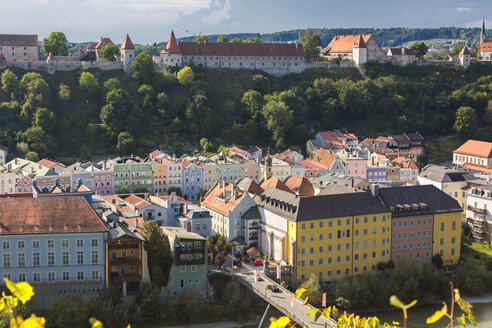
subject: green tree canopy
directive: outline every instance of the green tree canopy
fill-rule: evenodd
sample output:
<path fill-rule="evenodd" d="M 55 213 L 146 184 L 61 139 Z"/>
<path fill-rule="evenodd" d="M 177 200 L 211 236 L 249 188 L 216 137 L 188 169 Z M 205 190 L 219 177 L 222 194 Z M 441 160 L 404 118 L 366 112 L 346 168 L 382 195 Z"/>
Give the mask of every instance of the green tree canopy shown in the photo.
<path fill-rule="evenodd" d="M 164 287 L 168 284 L 170 270 L 172 265 L 172 258 L 168 238 L 163 234 L 161 229 L 152 219 L 144 223 L 141 234 L 145 241 L 144 246 L 147 251 L 150 275 L 153 282 L 160 287 Z"/>
<path fill-rule="evenodd" d="M 118 135 L 117 140 L 117 145 L 116 147 L 119 153 L 119 154 L 123 155 L 132 153 L 135 149 L 135 143 L 133 135 L 129 132 L 122 132 Z"/>
<path fill-rule="evenodd" d="M 36 112 L 34 117 L 35 119 L 35 125 L 40 127 L 45 131 L 49 133 L 53 131 L 55 127 L 56 122 L 55 115 L 54 113 L 49 111 L 47 108 L 43 107 L 44 108 L 39 108 Z"/>
<path fill-rule="evenodd" d="M 240 43 L 243 41 L 238 37 L 233 38 L 235 39 L 230 40 L 231 43 Z"/>
<path fill-rule="evenodd" d="M 250 37 L 243 41 L 243 43 L 260 43 L 260 38 L 256 37 Z"/>
<path fill-rule="evenodd" d="M 94 98 L 98 96 L 100 91 L 100 86 L 97 80 L 94 76 L 94 75 L 88 72 L 82 72 L 79 79 L 79 88 L 85 91 L 90 97 L 94 97 Z"/>
<path fill-rule="evenodd" d="M 16 99 L 16 94 L 18 93 L 20 84 L 17 77 L 10 69 L 6 69 L 2 74 L 1 77 L 2 91 L 9 95 L 12 99 Z"/>
<path fill-rule="evenodd" d="M 183 85 L 187 85 L 191 84 L 195 77 L 195 75 L 191 67 L 187 66 L 183 68 L 177 73 L 177 75 L 178 81 Z"/>
<path fill-rule="evenodd" d="M 42 46 L 45 55 L 51 53 L 55 56 L 68 56 L 68 52 L 67 39 L 63 32 L 51 32 L 47 38 L 43 39 Z"/>
<path fill-rule="evenodd" d="M 478 127 L 478 123 L 477 116 L 475 110 L 470 107 L 466 106 L 462 106 L 457 110 L 455 123 L 453 129 L 463 138 L 469 138 L 473 136 L 476 132 Z"/>
<path fill-rule="evenodd" d="M 29 160 L 35 162 L 39 161 L 39 157 L 37 153 L 33 151 L 29 151 L 26 155 L 25 157 Z"/>
<path fill-rule="evenodd" d="M 453 45 L 449 52 L 451 54 L 457 54 L 463 49 L 464 45 L 460 44 L 457 44 Z"/>
<path fill-rule="evenodd" d="M 152 59 L 150 55 L 144 52 L 142 52 L 136 56 L 134 61 L 132 62 L 131 67 L 133 73 L 132 77 L 140 83 L 152 83 L 154 80 L 156 75 L 155 64 Z"/>
<path fill-rule="evenodd" d="M 208 42 L 209 40 L 208 36 L 204 35 L 200 36 L 195 37 L 194 42 Z"/>
<path fill-rule="evenodd" d="M 256 118 L 261 114 L 261 110 L 264 104 L 265 103 L 264 98 L 261 94 L 261 93 L 255 90 L 249 90 L 244 93 L 242 98 L 241 101 L 247 108 L 252 118 Z"/>
<path fill-rule="evenodd" d="M 416 57 L 420 59 L 424 57 L 426 55 L 428 48 L 428 47 L 425 43 L 421 41 L 416 41 L 418 42 L 414 42 L 411 46 L 411 48 L 415 50 L 416 56 Z"/>
<path fill-rule="evenodd" d="M 60 82 L 58 94 L 58 98 L 62 101 L 66 102 L 67 101 L 70 99 L 70 93 L 71 95 L 70 88 L 65 84 Z"/>
<path fill-rule="evenodd" d="M 251 77 L 251 88 L 263 94 L 266 94 L 270 89 L 270 80 L 265 76 L 261 74 L 257 74 Z"/>
<path fill-rule="evenodd" d="M 109 61 L 117 61 L 119 58 L 120 52 L 119 48 L 116 44 L 112 43 L 110 43 L 106 45 L 99 51 L 101 57 Z"/>
<path fill-rule="evenodd" d="M 217 42 L 226 43 L 230 42 L 228 41 L 228 37 L 225 35 L 222 34 L 217 37 Z"/>
<path fill-rule="evenodd" d="M 317 47 L 317 42 L 314 36 L 314 35 L 313 31 L 309 28 L 308 28 L 300 39 L 301 42 L 303 46 L 304 56 L 307 61 L 311 62 L 317 60 L 319 57 L 319 51 Z"/>
<path fill-rule="evenodd" d="M 108 92 L 112 90 L 119 89 L 121 89 L 121 81 L 118 79 L 120 78 L 110 78 L 105 82 L 104 83 L 104 89 Z"/>
<path fill-rule="evenodd" d="M 273 138 L 276 142 L 282 137 L 289 127 L 290 128 L 293 122 L 293 111 L 289 109 L 287 105 L 283 102 L 275 100 L 270 100 L 263 106 L 262 110 L 262 114 L 266 121 L 266 125 L 268 129 L 272 132 Z"/>

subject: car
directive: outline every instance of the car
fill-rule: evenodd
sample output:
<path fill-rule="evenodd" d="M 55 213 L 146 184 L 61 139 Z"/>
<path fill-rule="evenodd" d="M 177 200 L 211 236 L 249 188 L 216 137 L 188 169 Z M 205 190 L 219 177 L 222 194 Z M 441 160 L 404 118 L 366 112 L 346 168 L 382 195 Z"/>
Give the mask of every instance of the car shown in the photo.
<path fill-rule="evenodd" d="M 272 291 L 273 292 L 277 293 L 281 292 L 279 288 L 275 285 L 269 285 L 268 284 L 267 289 Z"/>
<path fill-rule="evenodd" d="M 264 280 L 259 274 L 258 277 L 257 281 L 263 281 Z M 253 275 L 253 280 L 254 278 L 254 273 Z"/>
<path fill-rule="evenodd" d="M 233 262 L 233 266 L 242 267 L 242 262 L 243 261 L 239 260 L 234 259 Z"/>
<path fill-rule="evenodd" d="M 256 259 L 254 262 L 254 266 L 263 266 L 263 260 L 259 259 Z"/>

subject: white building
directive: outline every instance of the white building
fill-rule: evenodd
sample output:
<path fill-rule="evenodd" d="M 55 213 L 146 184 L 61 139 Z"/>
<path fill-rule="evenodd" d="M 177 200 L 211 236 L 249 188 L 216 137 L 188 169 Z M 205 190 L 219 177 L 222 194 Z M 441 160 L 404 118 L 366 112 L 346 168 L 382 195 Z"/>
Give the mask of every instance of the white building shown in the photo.
<path fill-rule="evenodd" d="M 467 192 L 467 196 L 465 212 L 467 221 L 471 226 L 474 239 L 481 242 L 491 242 L 492 226 L 492 187 L 489 186 L 485 187 L 473 187 Z"/>
<path fill-rule="evenodd" d="M 36 35 L 5 34 L 0 34 L 0 51 L 8 62 L 19 62 L 38 61 L 38 50 L 39 46 L 38 41 L 38 36 Z"/>
<path fill-rule="evenodd" d="M 492 143 L 488 142 L 473 140 L 469 140 L 453 152 L 453 164 L 456 165 L 461 166 L 465 164 L 472 164 L 484 166 L 492 166 Z"/>

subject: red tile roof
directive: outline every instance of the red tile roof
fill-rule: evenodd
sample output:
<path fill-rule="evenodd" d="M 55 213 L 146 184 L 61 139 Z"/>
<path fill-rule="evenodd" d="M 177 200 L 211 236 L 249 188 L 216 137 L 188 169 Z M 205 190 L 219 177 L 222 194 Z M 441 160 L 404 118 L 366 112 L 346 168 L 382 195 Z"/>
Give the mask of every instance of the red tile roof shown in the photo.
<path fill-rule="evenodd" d="M 297 176 L 299 175 L 295 175 L 288 177 L 289 178 L 285 181 L 285 185 L 295 192 L 301 196 L 314 196 L 315 193 L 312 185 L 305 177 Z"/>
<path fill-rule="evenodd" d="M 6 59 L 1 51 L 0 52 L 0 61 L 6 61 Z"/>
<path fill-rule="evenodd" d="M 306 159 L 299 163 L 309 169 L 326 170 L 327 168 L 326 166 L 319 164 L 321 163 L 316 162 L 309 158 Z"/>
<path fill-rule="evenodd" d="M 108 230 L 97 214 L 89 204 L 83 197 L 66 197 L 44 198 L 8 198 L 0 199 L 0 228 L 0 235 L 21 234 L 60 233 L 103 232 Z"/>
<path fill-rule="evenodd" d="M 359 34 L 358 38 L 353 47 L 356 48 L 367 48 L 367 46 L 363 39 L 364 38 L 360 35 Z"/>
<path fill-rule="evenodd" d="M 324 166 L 329 169 L 331 168 L 333 164 L 337 157 L 337 155 L 333 154 L 326 150 L 322 148 L 316 153 L 316 154 L 313 160 Z"/>
<path fill-rule="evenodd" d="M 461 154 L 469 155 L 474 156 L 486 158 L 491 158 L 492 156 L 492 144 L 491 142 L 487 142 L 474 140 L 469 140 L 466 142 L 456 150 L 454 152 Z"/>
<path fill-rule="evenodd" d="M 105 38 L 101 37 L 101 41 L 96 45 L 95 49 L 101 49 L 105 46 L 109 44 L 113 43 L 111 39 L 109 38 Z"/>
<path fill-rule="evenodd" d="M 233 190 L 233 185 L 228 183 L 227 183 L 223 189 L 221 184 L 217 183 L 212 190 L 209 191 L 201 203 L 201 205 L 205 206 L 206 208 L 226 216 L 228 216 L 230 211 L 234 210 L 234 209 L 241 201 L 246 194 L 240 191 L 238 193 L 238 197 L 231 195 Z M 224 188 L 229 198 L 225 201 L 221 196 L 224 190 Z"/>
<path fill-rule="evenodd" d="M 47 159 L 41 159 L 36 163 L 44 167 L 51 169 L 57 165 L 58 165 L 58 163 L 51 161 Z"/>
<path fill-rule="evenodd" d="M 55 61 L 56 60 L 53 54 L 50 52 L 48 58 L 47 56 L 47 61 Z"/>
<path fill-rule="evenodd" d="M 459 53 L 459 55 L 471 55 L 471 53 L 467 47 L 465 45 Z"/>
<path fill-rule="evenodd" d="M 492 40 L 484 40 L 480 47 L 480 52 L 492 52 Z"/>
<path fill-rule="evenodd" d="M 264 190 L 266 191 L 269 188 L 274 188 L 280 190 L 287 191 L 285 192 L 293 193 L 293 191 L 281 181 L 277 178 L 271 177 L 265 181 L 261 183 L 260 187 Z"/>
<path fill-rule="evenodd" d="M 362 41 L 367 45 L 368 40 L 372 37 L 372 33 L 367 35 L 355 35 L 335 36 L 329 44 L 320 52 L 324 54 L 331 53 L 352 53 L 354 45 L 358 40 L 359 42 L 359 37 L 361 37 Z"/>
<path fill-rule="evenodd" d="M 415 56 L 416 54 L 414 49 L 408 48 L 389 48 L 389 52 L 394 56 L 394 55 L 398 55 L 402 56 L 411 55 Z"/>
<path fill-rule="evenodd" d="M 122 50 L 135 50 L 135 47 L 130 38 L 128 34 L 127 34 L 120 48 Z"/>
<path fill-rule="evenodd" d="M 91 49 L 95 49 L 98 43 L 91 43 L 87 48 L 88 50 Z"/>
<path fill-rule="evenodd" d="M 36 35 L 31 35 L 9 34 L 0 34 L 0 46 L 34 46 L 38 47 L 38 36 Z"/>
<path fill-rule="evenodd" d="M 180 52 L 180 50 L 173 31 L 172 31 L 169 39 L 166 45 L 166 46 L 165 50 L 161 51 L 161 53 L 174 54 L 179 54 Z"/>
<path fill-rule="evenodd" d="M 408 159 L 408 160 L 404 162 L 403 167 L 404 168 L 418 169 L 418 165 L 411 159 Z"/>
<path fill-rule="evenodd" d="M 232 43 L 210 42 L 180 42 L 175 46 L 171 46 L 160 53 L 170 54 L 178 53 L 187 56 L 261 56 L 268 57 L 272 56 L 287 57 L 303 57 L 304 55 L 302 45 L 298 44 L 276 43 Z M 169 45 L 171 42 L 171 38 L 168 43 Z"/>

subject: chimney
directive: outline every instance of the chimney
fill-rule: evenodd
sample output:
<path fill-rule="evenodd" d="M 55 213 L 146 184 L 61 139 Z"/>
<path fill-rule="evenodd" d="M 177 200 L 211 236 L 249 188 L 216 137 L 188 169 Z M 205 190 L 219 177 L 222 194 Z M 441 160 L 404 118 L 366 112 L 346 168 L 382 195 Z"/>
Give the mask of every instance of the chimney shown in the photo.
<path fill-rule="evenodd" d="M 352 177 L 350 180 L 350 187 L 353 188 L 354 188 L 354 180 Z"/>
<path fill-rule="evenodd" d="M 116 200 L 113 198 L 111 202 L 114 204 L 116 203 Z"/>
<path fill-rule="evenodd" d="M 18 164 L 18 160 L 16 156 L 15 160 L 15 164 Z"/>
<path fill-rule="evenodd" d="M 222 182 L 223 196 L 224 199 L 226 197 L 225 184 L 225 179 L 223 179 Z"/>
<path fill-rule="evenodd" d="M 374 197 L 377 197 L 379 193 L 379 186 L 378 186 L 374 184 L 372 185 L 371 186 L 371 192 Z"/>
<path fill-rule="evenodd" d="M 137 229 L 139 226 L 139 221 L 140 220 L 136 219 L 136 225 L 135 223 Z"/>

